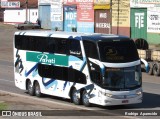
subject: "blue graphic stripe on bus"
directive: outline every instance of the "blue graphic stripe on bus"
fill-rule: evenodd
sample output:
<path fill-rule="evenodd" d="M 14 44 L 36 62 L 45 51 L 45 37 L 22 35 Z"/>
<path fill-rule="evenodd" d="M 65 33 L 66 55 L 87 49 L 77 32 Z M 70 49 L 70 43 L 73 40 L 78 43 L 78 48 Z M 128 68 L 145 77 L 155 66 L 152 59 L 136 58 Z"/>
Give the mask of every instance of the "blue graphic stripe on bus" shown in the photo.
<path fill-rule="evenodd" d="M 73 36 L 69 36 L 68 39 L 80 40 L 81 40 L 81 37 L 77 37 L 73 38 Z"/>
<path fill-rule="evenodd" d="M 75 39 L 80 40 L 81 40 L 81 37 L 75 37 Z"/>
<path fill-rule="evenodd" d="M 42 82 L 45 87 L 49 86 L 51 83 L 54 83 L 55 79 L 49 79 L 49 81 L 45 82 L 45 80 L 48 80 L 48 78 L 46 78 L 42 77 Z"/>
<path fill-rule="evenodd" d="M 82 61 L 80 58 L 73 56 L 69 56 L 69 61 Z"/>
<path fill-rule="evenodd" d="M 80 71 L 83 71 L 85 67 L 86 63 L 86 61 L 84 61 L 80 69 Z"/>
<path fill-rule="evenodd" d="M 57 88 L 58 82 L 56 79 L 48 79 L 50 80 L 49 81 L 45 83 L 45 80 L 48 80 L 47 78 L 42 78 L 42 81 L 46 89 L 47 87 L 47 89 L 54 86 L 54 92 Z"/>
<path fill-rule="evenodd" d="M 69 61 L 82 61 L 80 58 L 73 56 L 69 56 Z M 84 71 L 83 70 L 86 64 L 86 60 L 84 60 L 82 65 L 80 69 L 80 71 Z M 83 59 L 85 59 L 84 57 Z"/>
<path fill-rule="evenodd" d="M 30 73 L 34 71 L 34 70 L 37 71 L 38 67 L 38 63 L 37 63 L 28 71 L 25 70 L 25 76 L 27 77 Z"/>
<path fill-rule="evenodd" d="M 44 85 L 46 89 L 47 87 L 47 89 L 54 86 L 53 92 L 54 91 L 56 90 L 58 85 L 58 81 L 55 79 L 42 78 L 43 85 Z M 70 86 L 70 82 L 66 81 L 65 81 L 63 85 L 63 91 L 64 91 L 68 83 Z M 46 82 L 45 83 L 46 80 L 50 80 Z"/>
<path fill-rule="evenodd" d="M 21 74 L 22 71 L 23 71 L 24 68 L 22 60 L 18 52 L 20 51 L 17 49 L 17 52 L 16 52 L 16 61 L 15 61 L 15 67 L 17 67 L 20 71 L 17 71 L 17 73 Z M 17 66 L 18 66 L 18 67 Z"/>
<path fill-rule="evenodd" d="M 73 36 L 69 36 L 68 39 L 73 39 Z"/>
<path fill-rule="evenodd" d="M 105 74 L 105 68 L 103 64 L 103 67 L 101 67 L 102 76 L 106 75 Z"/>
<path fill-rule="evenodd" d="M 68 81 L 65 81 L 63 88 L 64 91 L 67 85 Z"/>
<path fill-rule="evenodd" d="M 141 58 L 141 62 L 143 62 L 145 66 L 146 72 L 148 73 L 150 69 L 149 64 L 147 61 Z"/>
<path fill-rule="evenodd" d="M 36 68 L 32 74 L 32 77 L 36 77 L 34 76 L 38 75 L 38 67 L 37 70 Z"/>

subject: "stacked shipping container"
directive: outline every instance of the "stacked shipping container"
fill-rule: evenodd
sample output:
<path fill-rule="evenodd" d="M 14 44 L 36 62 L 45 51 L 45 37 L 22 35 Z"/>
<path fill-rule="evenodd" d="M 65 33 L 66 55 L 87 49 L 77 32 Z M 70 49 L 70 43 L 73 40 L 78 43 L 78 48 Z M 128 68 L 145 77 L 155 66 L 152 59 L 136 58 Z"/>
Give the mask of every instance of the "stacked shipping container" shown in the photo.
<path fill-rule="evenodd" d="M 160 5 L 159 7 L 160 2 L 159 0 L 155 1 L 156 0 L 39 0 L 39 6 L 40 17 L 42 21 L 42 27 L 48 27 L 48 29 L 68 31 L 78 32 L 101 33 L 110 33 L 129 36 L 130 37 L 134 39 L 141 38 L 146 39 L 149 43 L 156 44 L 160 44 L 160 9 Z M 50 7 L 50 11 L 48 8 L 48 11 L 43 10 L 44 6 Z M 50 23 L 51 21 L 51 25 L 45 25 Z M 46 22 L 46 17 L 48 18 Z"/>

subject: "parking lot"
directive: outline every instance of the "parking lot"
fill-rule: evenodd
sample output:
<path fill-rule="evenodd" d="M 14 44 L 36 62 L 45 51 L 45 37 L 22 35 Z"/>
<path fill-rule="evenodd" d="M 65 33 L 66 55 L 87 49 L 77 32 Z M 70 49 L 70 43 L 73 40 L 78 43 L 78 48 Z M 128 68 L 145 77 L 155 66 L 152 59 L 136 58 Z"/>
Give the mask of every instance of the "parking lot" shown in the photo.
<path fill-rule="evenodd" d="M 13 69 L 13 42 L 14 32 L 18 30 L 11 25 L 3 25 L 1 22 L 0 24 L 0 37 L 1 35 L 0 42 L 0 77 L 1 81 L 0 90 L 5 90 L 5 91 L 14 93 L 27 96 L 29 95 L 25 93 L 16 87 L 15 86 L 14 82 Z M 142 104 L 138 104 L 124 107 L 117 107 L 113 110 L 133 109 L 148 109 L 152 110 L 156 109 L 160 109 L 160 104 L 159 100 L 160 92 L 159 94 L 160 84 L 160 77 L 152 76 L 149 75 L 145 73 L 143 73 L 142 77 L 143 81 L 142 88 L 143 86 L 144 96 L 144 100 Z M 64 100 L 60 101 L 58 99 L 48 97 L 50 98 L 46 98 L 43 100 L 48 100 L 52 101 L 56 103 L 60 103 L 59 102 L 65 105 L 73 105 L 72 103 L 65 101 Z M 25 107 L 26 103 L 23 103 L 19 108 L 19 109 L 23 109 Z M 92 109 L 98 110 L 103 109 L 98 107 L 91 107 L 91 109 Z M 6 96 L 8 99 L 8 97 L 12 100 L 13 98 L 15 102 L 16 101 L 16 97 L 12 98 L 12 96 Z M 104 111 L 111 112 L 112 110 L 108 109 L 108 107 L 105 108 L 102 108 L 106 110 Z M 1 100 L 3 97 L 3 101 L 5 97 L 4 96 L 2 97 L 1 95 Z M 15 106 L 12 106 L 12 108 L 13 110 Z M 43 108 L 44 104 L 43 106 L 39 106 L 42 108 Z M 59 106 L 55 107 L 57 109 L 58 107 Z M 24 99 L 18 98 L 22 100 Z M 16 106 L 18 102 L 16 102 Z M 6 78 L 7 80 L 7 81 L 5 80 Z M 34 107 L 33 105 L 32 108 Z"/>

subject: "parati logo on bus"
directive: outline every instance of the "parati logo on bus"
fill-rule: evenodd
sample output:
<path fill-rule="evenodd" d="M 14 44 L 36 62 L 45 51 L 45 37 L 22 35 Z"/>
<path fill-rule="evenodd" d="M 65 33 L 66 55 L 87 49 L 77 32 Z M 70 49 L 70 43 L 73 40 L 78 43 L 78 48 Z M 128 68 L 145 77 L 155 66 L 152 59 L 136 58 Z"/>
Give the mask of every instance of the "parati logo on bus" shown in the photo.
<path fill-rule="evenodd" d="M 41 54 L 36 57 L 38 58 L 40 62 L 47 63 L 55 64 L 55 58 L 53 59 L 49 59 L 47 55 L 45 54 Z"/>

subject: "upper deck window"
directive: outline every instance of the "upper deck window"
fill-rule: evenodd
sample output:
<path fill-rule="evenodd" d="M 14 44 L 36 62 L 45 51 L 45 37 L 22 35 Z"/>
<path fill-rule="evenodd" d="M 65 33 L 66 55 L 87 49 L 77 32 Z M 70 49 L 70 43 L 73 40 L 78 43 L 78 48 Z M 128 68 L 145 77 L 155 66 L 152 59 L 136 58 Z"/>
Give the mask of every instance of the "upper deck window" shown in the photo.
<path fill-rule="evenodd" d="M 100 54 L 100 58 L 102 62 L 117 63 L 122 63 L 135 61 L 139 59 L 139 57 L 137 51 L 137 50 L 133 41 L 131 40 L 112 40 L 108 41 L 102 41 L 98 42 L 98 45 Z"/>
<path fill-rule="evenodd" d="M 84 42 L 84 47 L 87 58 L 88 57 L 96 59 L 99 59 L 98 56 L 97 48 L 95 43 L 89 41 L 85 41 L 84 39 L 83 44 Z"/>
<path fill-rule="evenodd" d="M 80 42 L 81 41 L 77 40 L 70 39 L 69 53 L 69 54 L 80 58 L 81 60 L 82 58 L 82 52 Z"/>
<path fill-rule="evenodd" d="M 62 54 L 66 54 L 67 52 L 67 39 L 63 38 L 58 38 L 46 37 L 34 36 L 30 36 L 16 35 L 15 38 L 15 48 L 22 50 L 36 51 L 43 52 L 57 53 Z"/>

